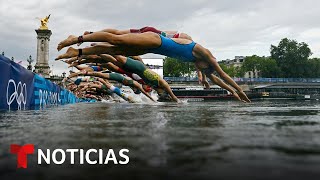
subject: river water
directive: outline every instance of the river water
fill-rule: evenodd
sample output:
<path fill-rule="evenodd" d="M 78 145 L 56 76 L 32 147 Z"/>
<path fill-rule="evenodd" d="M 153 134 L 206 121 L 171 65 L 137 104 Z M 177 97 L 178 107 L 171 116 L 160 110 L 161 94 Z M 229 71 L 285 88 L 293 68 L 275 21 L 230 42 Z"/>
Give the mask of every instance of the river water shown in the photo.
<path fill-rule="evenodd" d="M 248 104 L 231 101 L 222 101 L 205 103 L 201 102 L 178 104 L 171 103 L 143 104 L 111 103 L 82 103 L 48 108 L 43 110 L 0 112 L 0 179 L 56 179 L 60 178 L 77 179 L 97 179 L 102 177 L 106 179 L 247 179 L 320 179 L 320 101 L 296 101 L 282 100 L 280 101 L 258 101 Z M 130 161 L 128 165 L 72 165 L 68 162 L 62 165 L 37 165 L 37 155 L 28 155 L 28 169 L 16 169 L 16 156 L 9 153 L 10 144 L 34 144 L 36 149 L 65 149 L 69 148 L 88 149 L 129 149 Z"/>

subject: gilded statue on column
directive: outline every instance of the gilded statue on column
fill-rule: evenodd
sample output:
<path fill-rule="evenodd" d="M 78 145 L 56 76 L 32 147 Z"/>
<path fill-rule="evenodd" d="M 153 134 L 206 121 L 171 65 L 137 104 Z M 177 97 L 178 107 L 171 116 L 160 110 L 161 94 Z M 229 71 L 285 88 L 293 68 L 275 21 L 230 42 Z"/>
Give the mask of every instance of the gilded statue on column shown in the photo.
<path fill-rule="evenodd" d="M 48 30 L 48 28 L 47 24 L 49 20 L 51 14 L 50 14 L 44 18 L 41 19 L 40 22 L 41 20 L 41 25 L 39 29 L 44 30 Z"/>

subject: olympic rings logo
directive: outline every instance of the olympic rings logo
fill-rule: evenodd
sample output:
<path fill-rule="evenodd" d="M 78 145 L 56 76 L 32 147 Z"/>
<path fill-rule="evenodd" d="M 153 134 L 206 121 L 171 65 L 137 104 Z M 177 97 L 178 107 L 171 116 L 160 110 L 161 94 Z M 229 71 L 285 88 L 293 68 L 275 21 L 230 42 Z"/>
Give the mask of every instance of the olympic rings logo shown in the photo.
<path fill-rule="evenodd" d="M 16 86 L 16 82 L 12 79 L 11 78 L 8 82 L 7 87 L 7 95 L 6 93 L 7 100 L 7 104 L 10 110 L 12 102 L 13 103 L 16 99 L 16 101 L 18 105 L 18 110 L 22 110 L 21 109 L 23 103 L 23 110 L 25 110 L 25 108 L 27 101 L 27 90 L 26 83 L 21 84 L 23 83 L 20 81 Z M 9 88 L 12 87 L 12 84 L 14 88 L 14 92 L 10 95 L 9 94 Z"/>
<path fill-rule="evenodd" d="M 60 97 L 58 92 L 52 92 L 45 90 L 40 89 L 39 92 L 39 101 L 40 99 L 39 106 L 41 107 L 45 107 L 47 105 L 58 105 L 61 101 Z"/>

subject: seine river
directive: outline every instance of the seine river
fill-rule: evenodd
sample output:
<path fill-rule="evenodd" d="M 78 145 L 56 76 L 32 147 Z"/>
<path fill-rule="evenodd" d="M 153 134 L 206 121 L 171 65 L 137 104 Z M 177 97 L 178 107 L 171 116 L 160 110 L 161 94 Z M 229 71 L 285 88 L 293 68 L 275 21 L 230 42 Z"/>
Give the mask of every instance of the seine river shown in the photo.
<path fill-rule="evenodd" d="M 298 101 L 280 100 L 278 101 L 258 101 L 248 104 L 233 101 L 201 102 L 178 104 L 169 103 L 145 104 L 105 103 L 82 103 L 48 108 L 41 110 L 0 112 L 0 179 L 59 179 L 63 178 L 74 179 L 214 179 L 320 179 L 320 101 Z M 16 169 L 16 156 L 10 153 L 10 144 L 34 144 L 36 149 L 99 149 L 113 149 L 117 152 L 124 148 L 129 149 L 130 161 L 128 165 L 116 165 L 112 164 L 102 165 L 72 165 L 67 161 L 61 165 L 37 165 L 37 152 L 33 155 L 28 155 L 28 169 Z"/>

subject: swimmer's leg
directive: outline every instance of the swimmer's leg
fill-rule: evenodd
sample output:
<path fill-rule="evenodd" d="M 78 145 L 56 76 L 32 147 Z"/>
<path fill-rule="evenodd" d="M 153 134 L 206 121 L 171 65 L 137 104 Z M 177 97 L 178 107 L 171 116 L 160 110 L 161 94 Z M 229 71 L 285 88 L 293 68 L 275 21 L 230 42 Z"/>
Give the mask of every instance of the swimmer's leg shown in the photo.
<path fill-rule="evenodd" d="M 161 40 L 159 36 L 157 34 L 153 33 L 149 33 L 135 34 L 133 33 L 121 35 L 117 35 L 106 32 L 98 32 L 90 34 L 89 34 L 77 37 L 72 35 L 67 38 L 59 43 L 57 49 L 59 51 L 63 48 L 77 43 L 88 42 L 107 42 L 113 45 L 124 46 L 133 46 L 136 48 L 148 49 L 155 48 L 159 47 L 161 44 Z"/>
<path fill-rule="evenodd" d="M 101 78 L 97 79 L 101 82 L 108 88 L 113 92 L 115 93 L 122 98 L 127 101 L 131 103 L 134 103 L 134 99 L 130 96 L 128 94 L 124 93 L 118 88 L 114 86 L 108 82 L 107 82 L 103 79 Z"/>
<path fill-rule="evenodd" d="M 141 55 L 146 53 L 146 50 L 143 50 L 134 48 L 126 47 L 114 46 L 96 45 L 98 46 L 89 47 L 81 49 L 76 49 L 71 47 L 69 48 L 68 49 L 65 54 L 59 55 L 55 60 L 70 58 L 78 56 L 79 57 L 83 55 L 94 55 L 101 54 L 120 55 L 125 55 L 130 56 Z"/>

